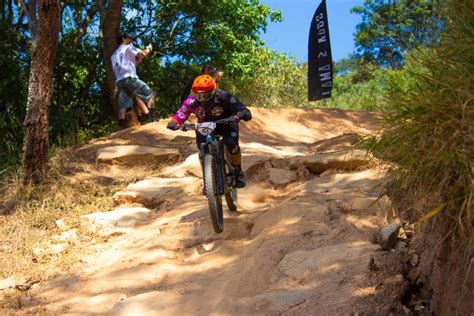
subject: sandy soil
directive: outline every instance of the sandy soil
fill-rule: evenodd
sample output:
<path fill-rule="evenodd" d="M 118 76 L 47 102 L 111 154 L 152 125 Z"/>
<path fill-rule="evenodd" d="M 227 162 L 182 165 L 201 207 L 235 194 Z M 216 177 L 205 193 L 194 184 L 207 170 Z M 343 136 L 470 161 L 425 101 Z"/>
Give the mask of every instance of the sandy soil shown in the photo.
<path fill-rule="evenodd" d="M 207 201 L 201 194 L 202 181 L 192 133 L 166 131 L 166 121 L 126 130 L 81 147 L 76 153 L 94 163 L 99 149 L 115 145 L 139 145 L 179 150 L 181 157 L 178 162 L 164 163 L 159 172 L 137 182 L 117 194 L 117 209 L 91 215 L 98 233 L 106 237 L 89 245 L 90 252 L 79 265 L 47 282 L 41 282 L 30 294 L 33 300 L 23 311 L 30 313 L 71 314 L 151 315 L 259 314 L 264 315 L 339 315 L 396 313 L 405 282 L 400 274 L 397 253 L 381 250 L 373 241 L 373 234 L 386 224 L 390 208 L 388 199 L 377 199 L 385 180 L 385 173 L 370 163 L 344 171 L 332 165 L 318 175 L 309 170 L 306 157 L 350 150 L 358 135 L 363 137 L 374 134 L 378 128 L 374 115 L 368 113 L 321 110 L 281 109 L 276 110 L 252 109 L 254 120 L 241 124 L 241 141 L 248 186 L 239 191 L 239 214 L 231 214 L 225 209 L 225 228 L 222 234 L 214 234 L 208 214 Z M 130 166 L 115 165 L 105 168 L 107 178 L 125 172 Z M 378 268 L 372 271 L 367 265 L 373 257 Z"/>

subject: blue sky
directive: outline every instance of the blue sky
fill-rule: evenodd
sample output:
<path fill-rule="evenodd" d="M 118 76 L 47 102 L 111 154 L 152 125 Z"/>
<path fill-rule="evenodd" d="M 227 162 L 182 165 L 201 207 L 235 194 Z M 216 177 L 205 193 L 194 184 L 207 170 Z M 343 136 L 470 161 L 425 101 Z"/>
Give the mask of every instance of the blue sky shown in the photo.
<path fill-rule="evenodd" d="M 259 1 L 273 9 L 277 9 L 281 11 L 283 16 L 283 22 L 277 23 L 269 23 L 266 34 L 260 34 L 267 46 L 279 52 L 295 55 L 300 61 L 307 62 L 307 53 L 309 30 L 311 21 L 317 7 L 321 1 L 319 0 L 261 0 Z M 334 61 L 337 61 L 348 56 L 354 49 L 354 43 L 353 34 L 355 31 L 355 27 L 361 20 L 361 16 L 349 12 L 352 7 L 362 5 L 365 0 L 326 0 L 327 6 L 332 55 Z"/>

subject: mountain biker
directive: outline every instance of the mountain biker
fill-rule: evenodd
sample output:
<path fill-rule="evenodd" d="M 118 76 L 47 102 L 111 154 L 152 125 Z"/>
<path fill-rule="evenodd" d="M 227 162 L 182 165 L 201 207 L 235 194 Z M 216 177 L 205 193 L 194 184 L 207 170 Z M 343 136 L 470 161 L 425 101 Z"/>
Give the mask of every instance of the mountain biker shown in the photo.
<path fill-rule="evenodd" d="M 177 131 L 193 112 L 196 116 L 199 122 L 210 122 L 231 117 L 236 120 L 228 124 L 218 125 L 215 130 L 217 134 L 222 136 L 229 155 L 229 159 L 234 168 L 236 179 L 236 187 L 241 188 L 245 187 L 246 183 L 245 177 L 241 167 L 242 156 L 238 140 L 239 136 L 238 120 L 250 121 L 252 117 L 250 110 L 243 105 L 235 96 L 224 90 L 218 89 L 214 80 L 210 75 L 200 75 L 194 81 L 192 87 L 193 94 L 184 101 L 168 123 L 166 128 Z M 206 137 L 196 131 L 196 142 L 199 149 L 201 143 L 205 142 Z M 202 156 L 200 159 L 202 164 Z"/>
<path fill-rule="evenodd" d="M 147 84 L 139 79 L 136 72 L 136 66 L 146 57 L 150 54 L 153 48 L 150 43 L 145 50 L 141 50 L 135 47 L 132 43 L 134 38 L 126 33 L 120 33 L 117 37 L 117 43 L 119 46 L 111 56 L 112 65 L 116 79 L 116 83 L 119 93 L 119 111 L 118 116 L 120 130 L 127 127 L 125 120 L 125 112 L 129 109 L 133 108 L 133 100 L 135 100 L 142 115 L 139 119 L 142 122 L 150 122 L 155 120 L 154 113 L 155 103 L 154 94 Z"/>

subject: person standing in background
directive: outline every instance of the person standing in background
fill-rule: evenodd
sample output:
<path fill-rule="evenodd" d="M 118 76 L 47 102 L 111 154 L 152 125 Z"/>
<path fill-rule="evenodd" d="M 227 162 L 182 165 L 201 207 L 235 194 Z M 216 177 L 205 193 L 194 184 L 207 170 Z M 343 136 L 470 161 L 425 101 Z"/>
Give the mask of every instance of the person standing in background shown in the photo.
<path fill-rule="evenodd" d="M 118 47 L 112 55 L 111 59 L 114 72 L 116 79 L 116 83 L 119 93 L 118 101 L 119 105 L 118 122 L 120 130 L 128 127 L 125 118 L 126 111 L 133 108 L 133 101 L 135 101 L 139 110 L 139 120 L 143 123 L 151 122 L 155 120 L 155 98 L 154 94 L 150 88 L 146 83 L 139 79 L 136 70 L 136 66 L 143 61 L 145 57 L 149 56 L 153 48 L 150 43 L 145 50 L 140 50 L 133 45 L 133 37 L 126 33 L 120 33 L 117 37 L 117 41 Z"/>

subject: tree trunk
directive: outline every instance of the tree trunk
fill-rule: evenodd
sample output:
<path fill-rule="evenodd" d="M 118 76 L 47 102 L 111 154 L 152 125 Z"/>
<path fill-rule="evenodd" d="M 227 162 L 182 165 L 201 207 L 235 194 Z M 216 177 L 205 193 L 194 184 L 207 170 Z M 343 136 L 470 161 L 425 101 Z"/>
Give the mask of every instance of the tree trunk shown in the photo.
<path fill-rule="evenodd" d="M 60 27 L 60 5 L 58 0 L 38 0 L 38 18 L 39 24 L 36 32 L 32 39 L 31 52 L 31 61 L 28 92 L 27 111 L 24 123 L 23 158 L 24 170 L 24 182 L 29 182 L 38 183 L 46 176 L 48 156 L 49 144 L 48 126 L 49 128 L 49 108 L 51 99 L 54 67 Z"/>
<path fill-rule="evenodd" d="M 103 36 L 104 56 L 104 60 L 106 71 L 108 94 L 111 106 L 112 112 L 117 114 L 118 110 L 118 102 L 116 94 L 115 77 L 112 66 L 111 57 L 117 46 L 116 38 L 120 31 L 121 14 L 123 1 L 121 0 L 115 0 L 113 1 L 109 1 L 107 8 L 102 7 L 100 11 L 102 16 L 101 19 L 102 23 L 101 28 Z M 102 5 L 101 0 L 99 5 Z"/>
<path fill-rule="evenodd" d="M 5 0 L 1 1 L 0 2 L 0 10 L 1 20 L 4 21 L 7 19 L 5 8 Z"/>

